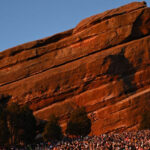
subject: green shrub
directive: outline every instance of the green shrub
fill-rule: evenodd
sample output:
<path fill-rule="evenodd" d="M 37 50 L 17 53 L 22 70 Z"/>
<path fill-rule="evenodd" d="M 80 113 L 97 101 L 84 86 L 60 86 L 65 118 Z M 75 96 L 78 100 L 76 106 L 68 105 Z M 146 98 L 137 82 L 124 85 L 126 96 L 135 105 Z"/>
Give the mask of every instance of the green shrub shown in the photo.
<path fill-rule="evenodd" d="M 141 130 L 146 129 L 150 129 L 150 110 L 145 110 L 142 116 L 142 120 L 140 126 L 140 128 Z"/>
<path fill-rule="evenodd" d="M 9 135 L 10 137 L 9 133 L 7 121 L 6 116 L 7 115 L 5 110 L 1 105 L 0 107 L 0 145 L 4 145 L 9 143 Z"/>
<path fill-rule="evenodd" d="M 72 112 L 69 120 L 67 124 L 67 126 L 66 133 L 71 135 L 80 136 L 85 136 L 89 134 L 91 130 L 91 121 L 88 117 L 84 107 L 80 107 L 78 108 Z"/>
<path fill-rule="evenodd" d="M 60 126 L 58 122 L 58 118 L 53 114 L 51 115 L 50 116 L 49 120 L 44 129 L 43 136 L 44 140 L 47 141 L 56 141 L 61 139 L 62 137 L 62 131 Z"/>
<path fill-rule="evenodd" d="M 10 144 L 19 144 L 21 142 L 28 144 L 28 143 L 32 143 L 33 139 L 34 140 L 36 133 L 36 121 L 33 115 L 32 109 L 31 111 L 28 106 L 26 106 L 20 107 L 17 103 L 13 103 L 9 105 L 8 104 L 7 111 L 7 122 L 10 135 Z"/>

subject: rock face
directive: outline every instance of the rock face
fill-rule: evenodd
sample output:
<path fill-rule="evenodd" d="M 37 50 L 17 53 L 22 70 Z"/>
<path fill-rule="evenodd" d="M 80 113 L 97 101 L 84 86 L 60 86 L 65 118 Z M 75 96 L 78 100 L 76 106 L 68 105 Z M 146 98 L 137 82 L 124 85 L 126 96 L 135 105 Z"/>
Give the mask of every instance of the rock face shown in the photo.
<path fill-rule="evenodd" d="M 7 94 L 12 96 L 10 102 L 15 101 L 21 104 L 27 103 L 34 111 L 35 117 L 42 119 L 47 119 L 50 113 L 54 113 L 60 117 L 62 126 L 65 126 L 69 113 L 78 106 L 85 106 L 88 113 L 92 121 L 92 130 L 91 134 L 98 134 L 118 129 L 130 130 L 138 128 L 141 118 L 141 113 L 145 108 L 145 106 L 150 106 L 150 20 L 150 8 L 147 7 L 145 2 L 135 2 L 116 9 L 106 11 L 106 12 L 87 18 L 80 22 L 75 28 L 55 35 L 47 38 L 27 43 L 4 51 L 0 53 L 0 94 Z"/>

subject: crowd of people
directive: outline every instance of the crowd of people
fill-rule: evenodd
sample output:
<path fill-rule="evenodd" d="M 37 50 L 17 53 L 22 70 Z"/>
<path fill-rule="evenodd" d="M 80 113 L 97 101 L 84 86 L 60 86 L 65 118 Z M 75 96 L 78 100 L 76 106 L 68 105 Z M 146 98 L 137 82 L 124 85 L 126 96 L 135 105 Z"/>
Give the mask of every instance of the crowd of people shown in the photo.
<path fill-rule="evenodd" d="M 46 142 L 48 143 L 42 143 L 33 145 L 29 145 L 21 149 L 38 150 L 150 150 L 150 130 L 143 130 L 136 132 L 137 131 L 131 132 L 113 133 L 103 134 L 99 136 L 89 136 L 77 138 L 68 138 L 66 137 L 61 141 L 54 143 Z"/>
<path fill-rule="evenodd" d="M 48 150 L 150 150 L 150 130 L 141 130 L 143 131 L 133 132 L 125 132 L 118 134 L 120 133 L 113 133 L 103 134 L 99 136 L 87 136 L 83 138 L 82 137 L 78 138 L 72 138 L 74 139 L 69 138 L 65 138 L 61 141 L 55 144 L 50 143 L 44 144 L 38 144 L 35 148 L 35 150 L 43 149 Z"/>

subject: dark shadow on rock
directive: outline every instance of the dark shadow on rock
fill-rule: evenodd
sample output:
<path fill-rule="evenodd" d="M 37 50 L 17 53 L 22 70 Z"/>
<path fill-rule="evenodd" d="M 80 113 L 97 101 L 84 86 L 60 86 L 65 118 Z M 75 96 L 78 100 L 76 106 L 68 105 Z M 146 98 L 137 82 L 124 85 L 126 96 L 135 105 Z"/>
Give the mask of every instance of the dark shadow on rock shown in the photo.
<path fill-rule="evenodd" d="M 149 13 L 150 15 L 150 10 L 146 9 L 148 10 L 145 10 L 138 16 L 136 20 L 133 24 L 133 25 L 132 31 L 129 37 L 122 42 L 123 43 L 124 43 L 134 40 L 141 38 L 150 34 L 150 17 Z"/>
<path fill-rule="evenodd" d="M 11 97 L 10 95 L 4 94 L 0 94 L 0 105 L 4 107 L 6 107 L 6 106 L 9 101 Z"/>
<path fill-rule="evenodd" d="M 105 58 L 104 63 L 104 64 L 108 64 L 109 66 L 106 72 L 106 74 L 108 74 L 112 76 L 112 77 L 117 76 L 118 81 L 119 80 L 122 79 L 124 84 L 124 92 L 127 93 L 132 92 L 137 90 L 136 85 L 132 82 L 134 78 L 133 74 L 134 74 L 136 70 L 134 69 L 133 65 L 129 62 L 127 58 L 124 57 L 124 52 L 120 52 L 119 54 L 115 55 L 109 55 L 109 56 Z"/>

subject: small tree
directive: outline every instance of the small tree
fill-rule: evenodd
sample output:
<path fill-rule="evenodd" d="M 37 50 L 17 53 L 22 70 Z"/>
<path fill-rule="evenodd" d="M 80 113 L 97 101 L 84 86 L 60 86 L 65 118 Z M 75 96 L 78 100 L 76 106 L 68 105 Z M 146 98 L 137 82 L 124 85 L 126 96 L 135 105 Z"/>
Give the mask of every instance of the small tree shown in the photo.
<path fill-rule="evenodd" d="M 140 128 L 141 130 L 146 129 L 150 129 L 150 110 L 145 110 L 142 116 L 142 120 L 140 126 Z"/>
<path fill-rule="evenodd" d="M 32 109 L 31 111 L 28 106 L 26 106 L 20 107 L 17 103 L 13 103 L 9 105 L 8 104 L 7 111 L 7 119 L 8 127 L 10 134 L 10 143 L 13 144 L 19 144 L 20 142 L 27 143 L 32 143 L 36 134 L 35 135 L 36 129 L 36 121 L 33 115 Z"/>
<path fill-rule="evenodd" d="M 22 107 L 21 106 L 19 114 L 19 118 L 17 119 L 19 119 L 18 123 L 19 121 L 18 130 L 18 134 L 19 140 L 27 144 L 32 143 L 36 135 L 36 120 L 33 114 L 33 111 L 26 105 Z"/>
<path fill-rule="evenodd" d="M 78 108 L 72 112 L 69 120 L 67 124 L 67 126 L 66 133 L 72 135 L 81 136 L 85 136 L 89 134 L 91 130 L 91 121 L 88 117 L 84 107 L 80 107 Z"/>
<path fill-rule="evenodd" d="M 0 145 L 4 145 L 8 143 L 9 143 L 9 130 L 8 129 L 6 115 L 7 115 L 5 109 L 0 106 Z"/>
<path fill-rule="evenodd" d="M 7 121 L 7 114 L 6 107 L 9 100 L 11 96 L 4 94 L 0 94 L 0 145 L 5 145 L 9 143 L 10 132 L 9 131 Z"/>
<path fill-rule="evenodd" d="M 53 114 L 51 115 L 50 116 L 49 120 L 44 129 L 43 136 L 44 140 L 47 141 L 53 141 L 60 140 L 62 137 L 62 131 L 60 126 L 58 122 L 58 118 Z"/>
<path fill-rule="evenodd" d="M 8 104 L 7 111 L 7 119 L 8 127 L 10 134 L 10 144 L 18 144 L 18 136 L 17 131 L 18 133 L 18 129 L 19 121 L 18 123 L 20 109 L 18 104 L 17 103 L 13 103 L 9 105 Z"/>

